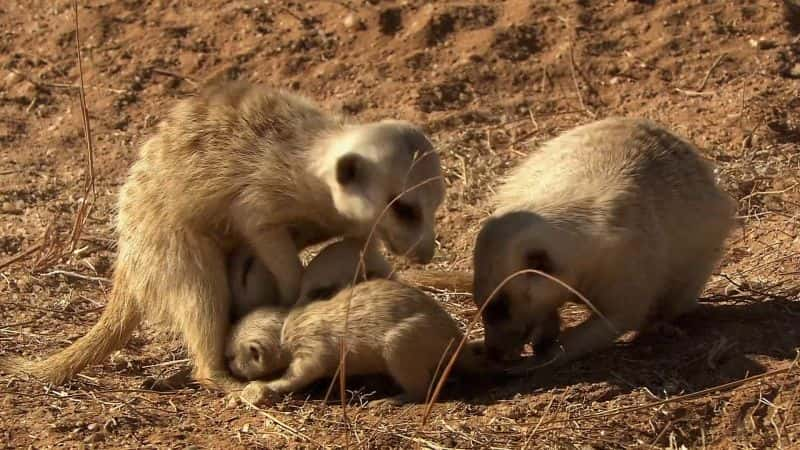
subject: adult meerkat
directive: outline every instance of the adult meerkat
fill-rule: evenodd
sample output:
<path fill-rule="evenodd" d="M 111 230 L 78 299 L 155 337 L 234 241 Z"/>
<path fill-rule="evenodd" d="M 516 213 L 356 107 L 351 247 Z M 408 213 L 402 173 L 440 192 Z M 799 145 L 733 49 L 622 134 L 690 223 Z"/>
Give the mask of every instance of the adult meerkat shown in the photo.
<path fill-rule="evenodd" d="M 596 314 L 580 325 L 564 331 L 560 339 L 563 352 L 547 355 L 562 364 L 611 345 L 624 331 L 637 330 L 654 318 L 670 320 L 696 307 L 699 294 L 720 258 L 726 238 L 733 225 L 736 203 L 717 186 L 711 165 L 703 160 L 693 145 L 651 121 L 627 118 L 610 118 L 575 128 L 544 144 L 508 175 L 494 197 L 496 212 L 484 224 L 477 237 L 474 252 L 474 300 L 480 307 L 507 276 L 524 269 L 534 269 L 553 275 L 583 293 L 606 319 Z M 534 335 L 550 344 L 558 334 L 558 308 L 567 301 L 578 301 L 567 289 L 544 277 L 532 273 L 518 276 L 506 284 L 483 312 L 489 356 L 502 359 L 519 355 L 520 347 Z"/>
<path fill-rule="evenodd" d="M 280 377 L 269 381 L 252 381 L 241 396 L 256 404 L 274 396 L 300 391 L 318 379 L 334 376 L 340 363 L 340 339 L 344 336 L 347 348 L 346 369 L 348 375 L 388 374 L 404 389 L 402 394 L 372 404 L 398 404 L 424 401 L 437 366 L 442 368 L 463 337 L 454 319 L 433 299 L 420 290 L 392 280 L 374 279 L 344 289 L 327 301 L 316 301 L 292 308 L 264 307 L 253 311 L 234 326 L 226 350 L 229 367 L 234 374 L 246 380 L 263 380 L 271 375 Z M 459 353 L 455 368 L 466 373 L 482 373 L 489 369 L 483 342 L 473 341 Z M 347 330 L 344 325 L 349 302 L 349 318 Z"/>
<path fill-rule="evenodd" d="M 144 143 L 120 193 L 117 220 L 119 240 L 111 295 L 99 322 L 84 336 L 70 346 L 38 363 L 17 359 L 0 361 L 5 372 L 25 372 L 57 384 L 66 381 L 88 364 L 98 363 L 124 343 L 143 318 L 153 319 L 181 335 L 194 362 L 194 376 L 200 383 L 229 391 L 242 387 L 227 371 L 224 353 L 229 324 L 230 294 L 226 276 L 225 255 L 242 242 L 248 243 L 275 278 L 282 303 L 289 304 L 297 298 L 302 267 L 298 254 L 299 247 L 340 235 L 365 237 L 377 221 L 376 232 L 390 250 L 419 262 L 429 262 L 434 252 L 434 214 L 445 196 L 439 159 L 430 142 L 418 128 L 406 122 L 389 120 L 361 125 L 348 124 L 297 95 L 244 83 L 210 85 L 196 96 L 179 102 L 160 124 L 157 132 Z"/>

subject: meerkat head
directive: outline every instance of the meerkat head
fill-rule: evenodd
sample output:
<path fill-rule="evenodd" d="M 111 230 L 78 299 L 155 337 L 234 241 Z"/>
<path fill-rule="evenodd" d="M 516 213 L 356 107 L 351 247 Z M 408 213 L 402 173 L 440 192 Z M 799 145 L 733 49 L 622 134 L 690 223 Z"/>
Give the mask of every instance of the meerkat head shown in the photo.
<path fill-rule="evenodd" d="M 327 154 L 320 162 L 318 172 L 330 188 L 335 208 L 345 217 L 359 225 L 361 233 L 366 233 L 377 222 L 378 235 L 392 253 L 405 255 L 415 262 L 428 263 L 435 253 L 435 238 L 434 215 L 444 198 L 444 185 L 441 175 L 440 159 L 432 144 L 420 129 L 408 122 L 392 120 L 350 127 L 326 141 Z"/>
<path fill-rule="evenodd" d="M 566 253 L 572 244 L 566 241 L 569 237 L 536 215 L 524 212 L 514 212 L 488 219 L 477 236 L 474 254 L 474 301 L 479 308 L 507 277 L 519 271 L 533 269 L 552 275 L 568 283 L 573 279 L 571 269 L 566 263 L 570 260 Z M 505 360 L 519 357 L 524 344 L 541 340 L 546 344 L 550 344 L 558 330 L 557 308 L 570 298 L 569 292 L 558 284 L 536 273 L 524 273 L 516 276 L 499 289 L 484 310 L 482 317 L 486 332 L 485 343 L 490 357 L 497 360 Z"/>
<path fill-rule="evenodd" d="M 262 307 L 252 311 L 236 323 L 231 330 L 226 347 L 225 355 L 228 367 L 233 375 L 245 380 L 254 380 L 280 371 L 288 365 L 288 357 L 285 351 L 281 346 L 281 332 L 286 315 L 286 309 L 274 307 Z"/>
<path fill-rule="evenodd" d="M 301 283 L 300 294 L 297 304 L 302 304 L 317 300 L 327 300 L 352 283 L 379 278 L 393 278 L 392 268 L 388 261 L 379 253 L 377 248 L 371 245 L 364 249 L 365 244 L 363 240 L 350 238 L 346 238 L 323 248 L 309 263 L 304 271 Z M 364 252 L 364 268 L 360 266 L 362 248 Z"/>

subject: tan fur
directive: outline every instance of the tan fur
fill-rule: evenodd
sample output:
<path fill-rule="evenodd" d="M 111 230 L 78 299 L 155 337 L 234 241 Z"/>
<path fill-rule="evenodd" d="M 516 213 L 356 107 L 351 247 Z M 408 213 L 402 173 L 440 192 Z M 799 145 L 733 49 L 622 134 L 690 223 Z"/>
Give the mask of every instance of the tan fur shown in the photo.
<path fill-rule="evenodd" d="M 206 384 L 230 390 L 240 386 L 225 369 L 224 348 L 229 325 L 230 298 L 224 256 L 240 243 L 247 242 L 276 278 L 282 302 L 290 302 L 297 297 L 302 268 L 295 239 L 302 239 L 302 245 L 340 235 L 365 236 L 391 198 L 423 180 L 434 180 L 406 194 L 377 225 L 378 236 L 400 255 L 408 251 L 412 260 L 426 262 L 434 253 L 433 217 L 445 194 L 438 157 L 422 131 L 407 122 L 385 121 L 362 125 L 349 125 L 299 96 L 243 83 L 211 85 L 196 96 L 179 102 L 143 146 L 119 195 L 117 226 L 119 244 L 112 292 L 100 321 L 83 337 L 65 349 L 38 363 L 16 359 L 0 361 L 0 366 L 11 372 L 27 372 L 54 383 L 63 383 L 88 364 L 100 363 L 111 351 L 123 345 L 142 318 L 154 319 L 182 336 L 195 363 L 195 377 Z"/>
<path fill-rule="evenodd" d="M 566 362 L 611 345 L 622 332 L 640 329 L 649 321 L 659 318 L 669 320 L 691 310 L 721 255 L 725 239 L 734 224 L 735 202 L 717 186 L 711 166 L 702 159 L 693 145 L 656 124 L 640 119 L 610 118 L 576 128 L 544 144 L 509 174 L 495 196 L 496 211 L 479 232 L 474 253 L 475 280 L 474 301 L 480 306 L 505 277 L 528 267 L 551 273 L 584 294 L 612 323 L 613 329 L 597 315 L 563 333 L 558 362 Z M 550 343 L 558 329 L 556 309 L 567 301 L 579 301 L 564 288 L 540 276 L 531 273 L 512 280 L 487 307 L 484 316 L 487 346 L 494 357 L 518 356 L 520 348 L 533 334 L 544 334 Z"/>
<path fill-rule="evenodd" d="M 473 286 L 473 275 L 471 272 L 461 271 L 426 270 L 420 269 L 409 269 L 397 273 L 396 278 L 400 281 L 410 284 L 417 285 L 421 288 L 428 289 L 467 292 L 472 292 Z"/>
<path fill-rule="evenodd" d="M 339 341 L 345 335 L 348 350 L 346 368 L 348 375 L 389 374 L 405 390 L 401 396 L 391 399 L 390 403 L 415 402 L 424 400 L 436 368 L 449 346 L 453 351 L 462 337 L 457 324 L 436 301 L 418 289 L 391 280 L 375 279 L 343 290 L 327 301 L 317 301 L 293 308 L 290 312 L 277 308 L 260 308 L 236 324 L 230 339 L 227 353 L 232 371 L 238 376 L 252 380 L 266 377 L 286 369 L 281 378 L 250 385 L 245 393 L 251 401 L 262 400 L 271 395 L 298 392 L 319 378 L 333 377 L 339 364 Z M 481 372 L 488 368 L 481 343 L 473 343 L 462 350 L 456 366 L 460 371 Z M 286 315 L 282 340 L 275 337 L 281 330 L 274 324 Z M 344 326 L 348 300 L 350 304 L 347 333 Z"/>
<path fill-rule="evenodd" d="M 228 259 L 227 266 L 227 272 L 231 298 L 231 316 L 233 320 L 237 320 L 258 307 L 270 305 L 281 305 L 281 298 L 275 278 L 266 266 L 261 262 L 247 245 L 240 245 L 232 253 Z"/>
<path fill-rule="evenodd" d="M 300 295 L 296 305 L 301 305 L 316 300 L 330 298 L 346 287 L 362 281 L 379 278 L 388 279 L 393 276 L 392 268 L 388 261 L 380 254 L 374 246 L 370 246 L 364 249 L 364 241 L 355 239 L 345 239 L 326 246 L 310 261 L 305 270 L 301 282 Z M 361 265 L 362 255 L 363 248 L 363 266 Z"/>
<path fill-rule="evenodd" d="M 365 279 L 388 278 L 392 277 L 392 267 L 374 246 L 370 246 L 364 253 L 365 268 L 360 268 L 361 252 L 365 244 L 362 239 L 346 238 L 326 246 L 308 263 L 303 272 L 297 301 L 281 305 L 286 306 L 303 303 L 322 298 L 327 299 L 348 285 Z M 265 265 L 261 263 L 248 247 L 242 246 L 235 251 L 229 261 L 229 282 L 231 286 L 231 304 L 236 312 L 233 316 L 234 320 L 242 317 L 252 310 L 262 306 L 281 306 L 277 293 L 274 278 Z"/>

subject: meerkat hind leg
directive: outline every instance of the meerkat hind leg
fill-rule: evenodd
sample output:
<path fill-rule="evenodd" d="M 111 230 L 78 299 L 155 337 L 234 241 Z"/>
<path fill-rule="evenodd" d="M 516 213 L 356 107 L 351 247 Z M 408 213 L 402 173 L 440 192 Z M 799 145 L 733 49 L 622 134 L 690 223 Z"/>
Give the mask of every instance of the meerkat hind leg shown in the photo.
<path fill-rule="evenodd" d="M 173 298 L 166 299 L 173 322 L 181 333 L 194 364 L 193 377 L 202 385 L 228 392 L 240 389 L 245 385 L 232 377 L 225 363 L 224 352 L 229 326 L 230 295 L 226 278 L 225 259 L 220 251 L 210 242 L 201 241 L 191 244 L 191 251 L 186 251 L 181 257 L 172 259 L 181 266 L 172 273 L 170 279 L 177 280 L 171 293 Z"/>
<path fill-rule="evenodd" d="M 442 355 L 434 350 L 440 346 L 431 345 L 428 349 L 419 349 L 417 335 L 416 341 L 409 336 L 404 342 L 392 342 L 392 348 L 386 353 L 386 363 L 389 374 L 398 385 L 403 389 L 403 393 L 392 397 L 374 400 L 368 403 L 368 407 L 376 407 L 382 405 L 388 405 L 397 406 L 408 403 L 417 403 L 425 401 L 431 384 L 433 371 L 436 367 Z M 398 340 L 405 340 L 401 337 L 397 337 Z M 440 349 L 445 350 L 446 345 Z"/>

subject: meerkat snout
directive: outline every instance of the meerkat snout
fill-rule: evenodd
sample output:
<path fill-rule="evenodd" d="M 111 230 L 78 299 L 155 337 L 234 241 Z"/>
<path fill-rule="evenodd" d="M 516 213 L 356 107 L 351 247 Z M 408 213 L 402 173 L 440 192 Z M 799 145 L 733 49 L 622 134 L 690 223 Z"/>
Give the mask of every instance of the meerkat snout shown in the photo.
<path fill-rule="evenodd" d="M 255 309 L 236 322 L 232 328 L 226 345 L 225 356 L 228 369 L 237 377 L 244 380 L 254 380 L 274 373 L 280 370 L 285 361 L 283 351 L 281 347 L 281 332 L 288 309 L 271 306 L 263 306 Z"/>
<path fill-rule="evenodd" d="M 445 188 L 441 175 L 440 159 L 432 144 L 419 128 L 408 122 L 393 120 L 384 121 L 351 127 L 327 141 L 332 147 L 329 152 L 335 160 L 321 163 L 319 172 L 329 185 L 335 208 L 344 216 L 368 230 L 377 223 L 376 232 L 392 253 L 406 256 L 413 262 L 428 263 L 435 253 L 435 238 L 434 215 L 444 199 Z"/>
<path fill-rule="evenodd" d="M 562 242 L 553 235 L 558 231 L 534 214 L 525 212 L 514 212 L 501 217 L 487 220 L 477 237 L 475 248 L 475 302 L 480 305 L 486 302 L 494 289 L 500 289 L 484 309 L 482 317 L 486 334 L 485 342 L 490 359 L 497 361 L 518 359 L 524 345 L 531 342 L 537 354 L 546 352 L 558 339 L 560 323 L 557 308 L 570 293 L 560 285 L 540 274 L 526 271 L 533 270 L 568 281 L 572 280 L 571 271 L 562 263 L 564 251 L 577 251 L 575 245 L 564 243 L 555 248 L 551 242 Z M 516 274 L 501 287 L 500 283 L 511 274 Z M 502 255 L 502 260 L 493 259 L 489 255 Z"/>

